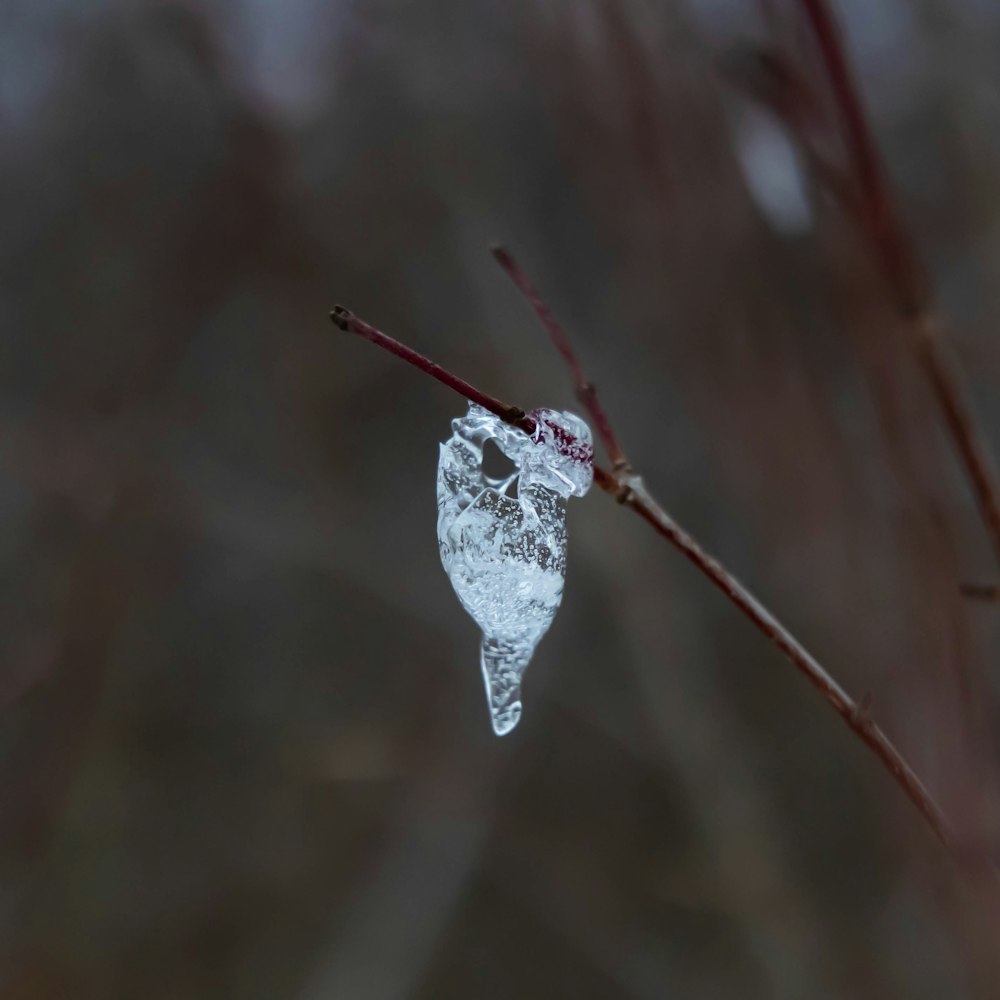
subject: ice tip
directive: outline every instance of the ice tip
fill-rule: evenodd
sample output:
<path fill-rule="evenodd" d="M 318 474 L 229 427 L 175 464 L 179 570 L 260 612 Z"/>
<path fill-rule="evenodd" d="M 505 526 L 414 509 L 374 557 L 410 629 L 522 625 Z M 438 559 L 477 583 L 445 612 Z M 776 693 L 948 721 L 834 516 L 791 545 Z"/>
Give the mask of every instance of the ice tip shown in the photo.
<path fill-rule="evenodd" d="M 508 705 L 501 712 L 491 712 L 491 721 L 493 730 L 496 736 L 501 737 L 508 734 L 518 726 L 522 713 L 522 703 L 518 700 Z"/>

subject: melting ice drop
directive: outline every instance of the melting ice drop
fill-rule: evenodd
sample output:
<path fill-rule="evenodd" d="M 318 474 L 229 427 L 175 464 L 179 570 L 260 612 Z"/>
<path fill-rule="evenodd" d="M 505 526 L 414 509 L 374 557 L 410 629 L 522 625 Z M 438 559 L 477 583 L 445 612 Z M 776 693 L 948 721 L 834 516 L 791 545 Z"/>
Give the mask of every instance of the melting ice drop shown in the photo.
<path fill-rule="evenodd" d="M 460 601 L 482 630 L 481 663 L 493 728 L 497 736 L 510 732 L 521 718 L 521 678 L 540 639 L 548 629 L 561 602 L 566 566 L 566 499 L 585 494 L 593 481 L 592 440 L 588 426 L 574 414 L 543 409 L 531 411 L 537 427 L 533 435 L 511 426 L 477 404 L 470 404 L 468 414 L 452 421 L 453 435 L 440 446 L 437 486 L 438 533 L 442 562 Z M 495 479 L 484 474 L 483 447 L 491 439 L 515 466 L 514 474 L 505 479 Z"/>

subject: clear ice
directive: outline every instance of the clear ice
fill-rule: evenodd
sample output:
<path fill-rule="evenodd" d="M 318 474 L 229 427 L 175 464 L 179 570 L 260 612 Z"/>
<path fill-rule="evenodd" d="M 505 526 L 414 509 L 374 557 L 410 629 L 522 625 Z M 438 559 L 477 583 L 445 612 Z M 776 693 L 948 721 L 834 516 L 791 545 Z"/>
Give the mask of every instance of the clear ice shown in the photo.
<path fill-rule="evenodd" d="M 470 404 L 468 414 L 452 421 L 453 435 L 440 446 L 437 486 L 438 533 L 442 562 L 461 604 L 482 629 L 481 664 L 494 732 L 503 736 L 517 725 L 522 713 L 521 678 L 540 639 L 550 627 L 562 598 L 566 561 L 566 501 L 571 496 L 584 496 L 593 480 L 593 449 L 589 427 L 572 413 L 541 409 L 530 412 L 537 428 L 532 435 L 510 425 L 477 404 Z M 515 467 L 507 478 L 490 478 L 483 470 L 483 447 L 491 439 Z"/>

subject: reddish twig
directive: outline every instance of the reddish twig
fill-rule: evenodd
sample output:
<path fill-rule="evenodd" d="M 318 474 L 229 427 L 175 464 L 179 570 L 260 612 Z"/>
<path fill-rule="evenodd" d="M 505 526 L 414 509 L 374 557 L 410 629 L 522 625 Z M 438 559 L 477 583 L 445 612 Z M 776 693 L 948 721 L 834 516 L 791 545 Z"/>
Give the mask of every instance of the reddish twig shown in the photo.
<path fill-rule="evenodd" d="M 624 503 L 630 506 L 660 534 L 679 550 L 768 638 L 823 696 L 847 725 L 876 756 L 920 812 L 942 844 L 954 853 L 958 847 L 954 830 L 926 787 L 883 730 L 874 722 L 864 701 L 857 703 L 792 634 L 736 577 L 710 555 L 648 494 L 638 476 L 630 482 Z"/>
<path fill-rule="evenodd" d="M 800 0 L 820 51 L 840 119 L 841 128 L 868 213 L 870 223 L 882 238 L 895 243 L 906 244 L 898 225 L 883 177 L 882 167 L 864 108 L 854 83 L 836 23 L 824 0 Z"/>
<path fill-rule="evenodd" d="M 857 704 L 784 625 L 779 622 L 753 594 L 679 526 L 649 494 L 640 477 L 623 468 L 612 474 L 595 463 L 595 484 L 624 505 L 632 508 L 718 587 L 770 642 L 774 644 L 824 697 L 853 732 L 866 744 L 910 799 L 943 845 L 957 854 L 956 839 L 951 825 L 922 782 L 890 739 L 872 720 L 866 706 Z M 359 335 L 409 362 L 470 400 L 479 403 L 509 423 L 526 429 L 524 412 L 494 399 L 338 306 L 330 316 L 340 328 Z M 567 334 L 553 321 L 545 327 L 560 330 L 561 351 L 575 377 L 583 374 Z M 536 312 L 551 319 L 551 314 L 531 285 L 527 283 L 540 307 Z M 620 446 L 616 452 L 624 459 Z"/>
<path fill-rule="evenodd" d="M 975 418 L 962 379 L 957 361 L 931 315 L 922 315 L 917 321 L 915 346 L 924 371 L 934 390 L 943 418 L 966 473 L 997 558 L 1000 563 L 1000 502 L 992 458 Z"/>
<path fill-rule="evenodd" d="M 567 333 L 556 320 L 532 283 L 511 253 L 498 244 L 491 249 L 494 257 L 526 299 L 540 321 L 547 330 L 552 341 L 570 370 L 577 396 L 594 423 L 595 429 L 616 471 L 628 470 L 628 464 L 597 394 L 596 386 L 586 378 L 583 368 L 576 357 Z"/>
<path fill-rule="evenodd" d="M 483 392 L 416 351 L 361 320 L 343 306 L 336 305 L 330 314 L 331 321 L 341 329 L 355 334 L 399 357 L 447 386 L 467 399 L 480 405 L 506 422 L 519 427 L 529 434 L 533 434 L 536 428 L 535 421 L 518 408 L 507 404 Z"/>

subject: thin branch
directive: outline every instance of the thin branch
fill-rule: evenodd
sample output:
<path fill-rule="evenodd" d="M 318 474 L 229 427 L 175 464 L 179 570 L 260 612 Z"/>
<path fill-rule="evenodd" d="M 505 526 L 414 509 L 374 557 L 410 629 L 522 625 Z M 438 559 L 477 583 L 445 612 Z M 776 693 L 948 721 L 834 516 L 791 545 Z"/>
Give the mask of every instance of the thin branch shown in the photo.
<path fill-rule="evenodd" d="M 798 0 L 816 40 L 838 113 L 841 133 L 847 147 L 859 191 L 862 209 L 858 219 L 887 278 L 901 316 L 911 325 L 913 348 L 931 386 L 945 426 L 962 465 L 997 559 L 1000 563 L 1000 490 L 996 470 L 983 434 L 974 417 L 968 395 L 951 352 L 932 313 L 926 273 L 911 240 L 896 211 L 877 146 L 849 64 L 841 34 L 826 0 Z"/>
<path fill-rule="evenodd" d="M 408 346 L 403 344 L 360 319 L 343 306 L 336 305 L 330 314 L 331 321 L 342 330 L 355 334 L 409 363 L 444 384 L 470 401 L 474 402 L 501 418 L 505 422 L 521 428 L 530 435 L 535 432 L 537 423 L 522 410 L 505 403 L 483 392 Z"/>
<path fill-rule="evenodd" d="M 595 483 L 621 503 L 631 508 L 711 580 L 769 641 L 776 646 L 823 696 L 848 726 L 876 756 L 917 808 L 941 843 L 956 855 L 960 854 L 952 826 L 921 781 L 885 733 L 872 721 L 866 705 L 855 702 L 793 635 L 727 570 L 704 550 L 693 537 L 683 530 L 649 494 L 639 476 L 621 470 L 612 474 L 595 463 Z M 339 328 L 355 333 L 412 364 L 467 398 L 484 406 L 506 422 L 524 428 L 524 412 L 494 399 L 338 306 L 330 316 Z M 575 358 L 568 336 L 559 327 L 569 358 Z"/>
<path fill-rule="evenodd" d="M 570 339 L 564 328 L 559 324 L 531 281 L 511 253 L 504 247 L 498 245 L 491 248 L 494 257 L 525 298 L 548 333 L 553 343 L 563 358 L 572 376 L 577 397 L 586 410 L 594 424 L 596 432 L 602 442 L 615 471 L 628 470 L 628 463 L 599 399 L 595 385 L 586 378 L 583 368 L 576 356 Z"/>
<path fill-rule="evenodd" d="M 836 22 L 824 0 L 799 0 L 808 20 L 822 57 L 838 112 L 842 132 L 872 225 L 881 238 L 907 246 L 898 224 L 883 176 L 883 169 L 861 99 L 855 86 Z"/>
<path fill-rule="evenodd" d="M 1000 563 L 1000 500 L 993 461 L 983 435 L 978 427 L 953 351 L 931 316 L 925 315 L 918 319 L 916 348 L 925 373 L 933 388 L 944 420 L 963 465 L 997 558 Z"/>
<path fill-rule="evenodd" d="M 866 703 L 857 703 L 792 634 L 738 579 L 710 555 L 650 496 L 638 476 L 628 482 L 628 492 L 623 502 L 632 508 L 660 534 L 679 550 L 768 638 L 823 696 L 848 726 L 872 751 L 918 809 L 942 844 L 951 851 L 958 850 L 954 830 L 926 787 L 882 729 L 871 719 Z"/>

